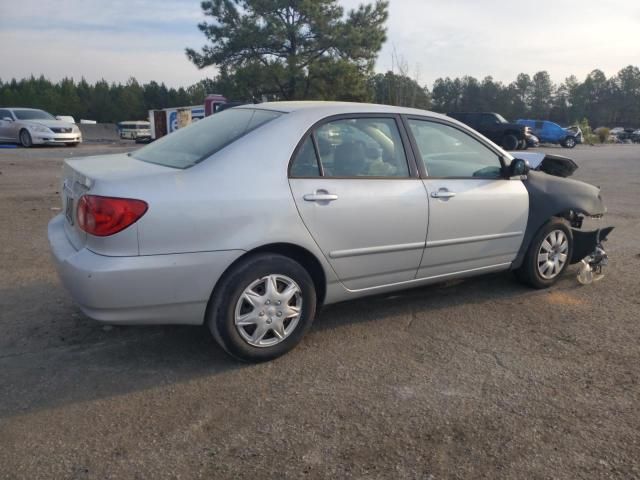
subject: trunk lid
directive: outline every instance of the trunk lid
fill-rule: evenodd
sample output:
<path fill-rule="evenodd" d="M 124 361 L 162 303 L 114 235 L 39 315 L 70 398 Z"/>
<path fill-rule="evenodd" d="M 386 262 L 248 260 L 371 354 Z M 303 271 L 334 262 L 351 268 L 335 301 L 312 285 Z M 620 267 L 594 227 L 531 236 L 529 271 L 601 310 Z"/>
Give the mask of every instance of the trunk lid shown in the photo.
<path fill-rule="evenodd" d="M 91 249 L 100 253 L 110 253 L 104 249 L 106 240 L 113 237 L 89 237 L 78 225 L 76 212 L 77 203 L 81 196 L 87 193 L 93 193 L 99 195 L 109 195 L 110 185 L 115 186 L 139 177 L 145 177 L 175 171 L 173 169 L 137 160 L 126 154 L 105 155 L 68 159 L 64 160 L 61 191 L 62 211 L 65 216 L 65 231 L 69 240 L 77 250 L 83 248 L 91 239 L 95 239 L 96 247 Z M 125 230 L 113 236 L 122 238 L 127 235 Z M 121 192 L 117 194 L 111 193 L 114 196 L 127 196 Z M 132 251 L 132 246 L 124 250 Z M 122 245 L 117 249 L 122 250 Z"/>

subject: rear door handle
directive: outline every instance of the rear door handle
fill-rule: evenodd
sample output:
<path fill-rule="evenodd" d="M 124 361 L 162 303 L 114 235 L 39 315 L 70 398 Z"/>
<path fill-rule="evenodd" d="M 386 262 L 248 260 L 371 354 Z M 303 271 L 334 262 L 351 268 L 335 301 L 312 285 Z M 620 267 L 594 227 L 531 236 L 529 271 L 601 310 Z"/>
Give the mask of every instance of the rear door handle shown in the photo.
<path fill-rule="evenodd" d="M 431 197 L 434 198 L 451 198 L 456 196 L 455 192 L 448 191 L 447 189 L 439 189 L 438 191 L 434 191 L 431 193 Z"/>
<path fill-rule="evenodd" d="M 330 193 L 324 190 L 318 190 L 312 194 L 306 194 L 302 197 L 305 201 L 322 202 L 328 202 L 337 200 L 338 196 L 334 194 L 330 194 Z"/>

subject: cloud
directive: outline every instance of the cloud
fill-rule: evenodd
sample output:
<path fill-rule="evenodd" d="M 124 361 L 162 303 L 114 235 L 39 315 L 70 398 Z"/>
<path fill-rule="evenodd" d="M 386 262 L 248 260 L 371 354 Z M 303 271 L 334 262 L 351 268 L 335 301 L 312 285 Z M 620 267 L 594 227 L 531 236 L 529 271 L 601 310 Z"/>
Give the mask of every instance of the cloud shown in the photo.
<path fill-rule="evenodd" d="M 578 6 L 547 0 L 515 3 L 511 0 L 392 0 L 390 4 L 387 43 L 381 52 L 376 68 L 381 72 L 391 68 L 394 49 L 409 64 L 410 73 L 429 86 L 438 77 L 470 75 L 480 78 L 489 75 L 500 81 L 511 82 L 519 72 L 533 73 L 546 69 L 557 83 L 572 73 L 581 78 L 597 67 L 612 75 L 628 64 L 638 64 L 640 48 L 636 32 L 640 31 L 640 6 L 625 4 L 624 8 L 604 6 L 602 0 L 582 0 Z M 67 76 L 94 81 L 103 77 L 110 81 L 126 81 L 131 75 L 143 82 L 154 80 L 173 86 L 186 86 L 215 73 L 214 67 L 200 71 L 189 62 L 183 52 L 186 47 L 198 48 L 206 43 L 205 37 L 195 26 L 204 19 L 199 1 L 163 0 L 0 0 L 0 79 L 42 74 L 54 80 Z M 339 0 L 347 9 L 369 0 Z"/>
<path fill-rule="evenodd" d="M 388 23 L 388 41 L 380 55 L 377 68 L 382 71 L 392 67 L 391 59 L 394 49 L 408 62 L 413 73 L 419 68 L 421 82 L 430 84 L 438 77 L 471 75 L 481 78 L 488 75 L 505 82 L 512 82 L 519 72 L 533 73 L 546 69 L 555 81 L 561 81 L 571 73 L 584 78 L 592 69 L 599 68 L 611 76 L 628 64 L 637 64 L 640 57 L 640 45 L 637 41 L 637 33 L 640 29 L 640 6 L 609 6 L 599 0 L 583 0 L 576 5 L 559 3 L 555 0 L 543 0 L 515 3 L 511 0 L 395 0 L 390 2 L 390 17 Z M 361 0 L 341 0 L 349 8 L 355 7 Z"/>
<path fill-rule="evenodd" d="M 204 19 L 198 2 L 187 2 L 176 0 L 113 0 L 106 2 L 99 0 L 65 0 L 49 1 L 21 0 L 18 8 L 17 3 L 0 0 L 0 66 L 0 77 L 4 80 L 42 74 L 54 81 L 64 77 L 85 78 L 91 82 L 104 78 L 109 81 L 123 82 L 132 76 L 143 82 L 154 80 L 173 86 L 188 86 L 208 76 L 215 76 L 215 68 L 199 70 L 186 58 L 185 47 L 199 47 L 205 43 L 205 38 L 197 28 L 197 24 Z"/>

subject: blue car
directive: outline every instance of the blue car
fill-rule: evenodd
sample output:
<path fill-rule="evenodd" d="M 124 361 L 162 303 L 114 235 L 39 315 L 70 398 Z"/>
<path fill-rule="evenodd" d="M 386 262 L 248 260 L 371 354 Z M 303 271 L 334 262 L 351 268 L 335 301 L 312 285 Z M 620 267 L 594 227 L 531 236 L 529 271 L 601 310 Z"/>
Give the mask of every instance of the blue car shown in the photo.
<path fill-rule="evenodd" d="M 533 134 L 538 138 L 541 143 L 546 143 L 559 144 L 566 148 L 574 148 L 577 143 L 582 143 L 582 133 L 579 127 L 574 127 L 564 128 L 550 121 L 531 120 L 525 119 L 519 119 L 516 123 L 530 128 Z"/>

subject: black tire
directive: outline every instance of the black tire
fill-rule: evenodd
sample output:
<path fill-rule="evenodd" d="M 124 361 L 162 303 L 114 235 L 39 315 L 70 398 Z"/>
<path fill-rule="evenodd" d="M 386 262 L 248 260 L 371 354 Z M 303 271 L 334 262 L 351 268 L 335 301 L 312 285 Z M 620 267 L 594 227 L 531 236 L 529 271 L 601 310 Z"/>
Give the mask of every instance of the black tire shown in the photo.
<path fill-rule="evenodd" d="M 554 217 L 540 229 L 531 242 L 527 251 L 521 267 L 515 271 L 517 278 L 522 282 L 536 289 L 543 289 L 552 286 L 560 277 L 570 263 L 573 250 L 573 239 L 571 230 L 565 221 L 560 218 Z M 551 233 L 557 231 L 562 231 L 566 237 L 568 244 L 567 252 L 562 252 L 566 257 L 559 271 L 550 278 L 546 278 L 541 272 L 538 263 L 538 256 L 541 251 L 543 243 Z"/>
<path fill-rule="evenodd" d="M 502 145 L 505 150 L 510 151 L 516 150 L 519 144 L 519 141 L 515 135 L 509 134 L 504 136 L 502 141 Z"/>
<path fill-rule="evenodd" d="M 66 146 L 71 147 L 77 147 L 79 144 L 79 142 L 72 142 L 70 143 L 66 143 Z"/>
<path fill-rule="evenodd" d="M 33 144 L 32 139 L 30 134 L 26 129 L 22 129 L 21 131 L 20 129 L 19 137 L 20 143 L 22 147 L 27 148 L 32 147 Z"/>
<path fill-rule="evenodd" d="M 237 359 L 248 362 L 261 362 L 271 360 L 285 354 L 297 345 L 310 327 L 315 317 L 317 297 L 313 280 L 305 268 L 295 261 L 283 255 L 267 253 L 263 253 L 248 256 L 230 269 L 221 279 L 211 299 L 206 318 L 206 322 L 214 338 L 225 351 Z M 294 281 L 300 289 L 301 312 L 297 323 L 289 334 L 273 346 L 254 346 L 244 339 L 235 323 L 236 308 L 245 290 L 254 282 L 270 275 L 283 275 Z M 268 332 L 275 339 L 275 329 Z"/>
<path fill-rule="evenodd" d="M 571 149 L 575 147 L 577 143 L 574 137 L 568 137 L 562 142 L 562 146 L 565 148 L 567 148 Z"/>

